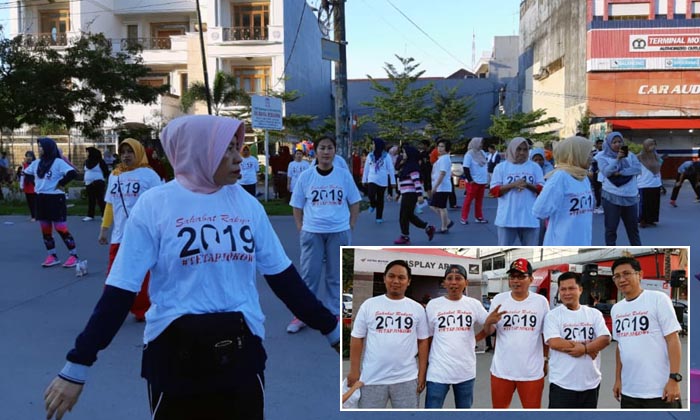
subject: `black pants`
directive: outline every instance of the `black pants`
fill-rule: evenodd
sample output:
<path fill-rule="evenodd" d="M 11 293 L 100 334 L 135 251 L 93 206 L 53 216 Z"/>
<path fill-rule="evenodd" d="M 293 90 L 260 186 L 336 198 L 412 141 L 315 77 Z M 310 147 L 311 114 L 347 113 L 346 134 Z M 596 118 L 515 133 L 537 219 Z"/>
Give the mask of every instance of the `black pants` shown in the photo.
<path fill-rule="evenodd" d="M 700 198 L 700 189 L 698 189 L 696 185 L 698 180 L 697 181 L 697 176 L 693 175 L 684 179 L 690 182 L 691 186 L 695 193 L 696 198 Z M 670 201 L 674 201 L 677 199 L 682 183 L 679 185 L 674 185 L 671 196 Z M 676 178 L 676 183 L 680 182 L 681 174 L 678 174 Z"/>
<path fill-rule="evenodd" d="M 640 196 L 639 223 L 649 224 L 656 223 L 659 221 L 660 195 L 660 187 L 655 187 L 651 188 L 639 188 Z"/>
<path fill-rule="evenodd" d="M 597 207 L 601 207 L 602 205 L 601 193 L 602 191 L 602 183 L 598 180 L 597 176 L 597 172 L 591 179 L 590 181 L 592 188 L 594 192 L 595 200 L 595 206 Z"/>
<path fill-rule="evenodd" d="M 367 190 L 367 194 L 370 201 L 370 206 L 376 208 L 376 219 L 383 219 L 384 201 L 384 193 L 386 188 L 374 183 L 368 183 Z"/>
<path fill-rule="evenodd" d="M 621 399 L 621 409 L 647 409 L 651 408 L 670 409 L 680 409 L 682 408 L 680 400 L 676 401 L 668 402 L 659 398 L 652 398 L 648 399 L 631 397 L 622 394 Z"/>
<path fill-rule="evenodd" d="M 234 390 L 217 393 L 211 393 L 187 396 L 173 396 L 153 387 L 149 383 L 149 399 L 152 418 L 156 420 L 218 420 L 222 419 L 233 420 L 262 420 L 264 416 L 264 374 L 251 375 L 244 377 L 239 377 L 235 380 L 240 386 Z"/>
<path fill-rule="evenodd" d="M 26 201 L 28 206 L 30 210 L 31 217 L 32 219 L 36 219 L 36 193 L 25 193 Z"/>
<path fill-rule="evenodd" d="M 256 184 L 241 184 L 242 187 L 254 197 L 256 197 Z"/>
<path fill-rule="evenodd" d="M 596 388 L 583 391 L 575 391 L 566 389 L 550 382 L 549 397 L 549 404 L 548 408 L 597 408 L 600 385 Z"/>
<path fill-rule="evenodd" d="M 400 206 L 400 213 L 399 222 L 402 235 L 409 236 L 410 223 L 417 227 L 424 229 L 428 226 L 428 223 L 424 221 L 415 214 L 415 209 L 418 196 L 414 191 L 413 193 L 403 193 Z"/>
<path fill-rule="evenodd" d="M 95 217 L 95 210 L 96 204 L 99 205 L 101 211 L 100 215 L 104 213 L 105 203 L 104 199 L 105 193 L 105 187 L 106 185 L 104 180 L 98 180 L 92 182 L 86 186 L 86 190 L 88 201 L 88 207 L 87 216 L 93 218 Z"/>

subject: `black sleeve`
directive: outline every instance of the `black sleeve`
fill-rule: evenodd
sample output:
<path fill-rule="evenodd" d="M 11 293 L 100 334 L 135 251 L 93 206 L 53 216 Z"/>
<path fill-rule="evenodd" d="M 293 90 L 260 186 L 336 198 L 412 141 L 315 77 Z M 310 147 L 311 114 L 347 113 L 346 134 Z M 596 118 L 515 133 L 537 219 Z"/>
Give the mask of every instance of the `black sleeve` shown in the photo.
<path fill-rule="evenodd" d="M 308 288 L 298 273 L 292 263 L 288 268 L 277 274 L 264 276 L 267 282 L 277 297 L 284 302 L 288 309 L 303 322 L 312 328 L 318 330 L 324 335 L 330 333 L 337 327 L 338 321 L 336 317 L 327 309 L 320 302 Z"/>
<path fill-rule="evenodd" d="M 97 358 L 97 353 L 109 345 L 123 323 L 135 299 L 136 293 L 115 287 L 107 285 L 91 316 L 83 331 L 76 337 L 75 347 L 68 352 L 67 357 L 68 361 L 82 365 L 91 366 Z"/>
<path fill-rule="evenodd" d="M 71 170 L 66 173 L 66 174 L 60 181 L 59 179 L 58 185 L 62 187 L 66 185 L 71 181 L 77 178 L 77 174 L 75 170 Z"/>
<path fill-rule="evenodd" d="M 473 180 L 472 175 L 471 177 L 470 169 L 466 167 L 463 167 L 464 175 L 467 180 L 467 181 L 471 183 Z"/>
<path fill-rule="evenodd" d="M 100 168 L 105 179 L 106 180 L 108 179 L 110 172 L 108 167 L 105 161 L 104 160 L 100 160 L 99 164 L 100 166 Z"/>

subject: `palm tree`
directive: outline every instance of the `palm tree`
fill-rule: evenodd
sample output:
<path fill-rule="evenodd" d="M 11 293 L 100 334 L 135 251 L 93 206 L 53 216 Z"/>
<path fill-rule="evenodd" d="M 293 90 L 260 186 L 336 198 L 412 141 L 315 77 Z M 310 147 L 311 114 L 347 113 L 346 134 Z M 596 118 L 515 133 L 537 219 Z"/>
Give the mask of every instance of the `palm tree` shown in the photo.
<path fill-rule="evenodd" d="M 233 75 L 218 71 L 215 76 L 212 91 L 211 89 L 212 108 L 215 115 L 220 115 L 223 108 L 227 106 L 238 105 L 249 107 L 250 103 L 250 96 L 243 90 L 238 87 L 237 79 Z M 202 82 L 194 82 L 189 86 L 187 91 L 182 94 L 181 101 L 181 107 L 184 113 L 188 111 L 196 101 L 206 101 L 207 95 L 205 84 Z"/>

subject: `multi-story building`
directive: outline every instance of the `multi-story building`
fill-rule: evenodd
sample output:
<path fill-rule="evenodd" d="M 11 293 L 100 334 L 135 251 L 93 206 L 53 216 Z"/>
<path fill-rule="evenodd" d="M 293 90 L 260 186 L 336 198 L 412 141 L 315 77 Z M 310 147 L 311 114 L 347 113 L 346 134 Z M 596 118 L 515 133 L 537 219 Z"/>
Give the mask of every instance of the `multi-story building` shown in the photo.
<path fill-rule="evenodd" d="M 592 117 L 606 123 L 592 135 L 603 136 L 606 130 L 618 130 L 632 141 L 639 142 L 649 137 L 655 138 L 661 151 L 671 153 L 670 162 L 686 159 L 700 143 L 700 0 L 522 0 L 520 13 L 521 55 L 521 84 L 523 88 L 523 111 L 544 107 L 563 122 L 559 126 L 550 128 L 558 131 L 561 136 L 571 135 L 577 131 L 577 125 L 587 108 Z M 665 177 L 673 175 L 675 164 L 664 165 Z"/>
<path fill-rule="evenodd" d="M 81 32 L 100 32 L 112 39 L 114 51 L 118 51 L 130 43 L 138 43 L 143 46 L 143 63 L 150 68 L 150 74 L 140 82 L 152 85 L 170 84 L 170 92 L 153 105 L 127 105 L 124 112 L 125 122 L 145 124 L 157 129 L 179 114 L 179 97 L 191 82 L 204 80 L 195 0 L 166 1 L 116 0 L 71 1 L 59 0 L 50 3 L 33 0 L 11 2 L 8 36 L 23 34 L 26 39 L 46 39 L 57 49 L 65 48 Z M 241 87 L 250 94 L 264 94 L 270 89 L 275 91 L 296 90 L 302 97 L 286 104 L 286 114 L 312 114 L 323 118 L 333 111 L 330 62 L 321 59 L 321 34 L 315 15 L 305 1 L 295 0 L 200 0 L 208 74 L 211 84 L 217 70 L 235 75 Z M 207 112 L 200 108 L 195 113 Z"/>

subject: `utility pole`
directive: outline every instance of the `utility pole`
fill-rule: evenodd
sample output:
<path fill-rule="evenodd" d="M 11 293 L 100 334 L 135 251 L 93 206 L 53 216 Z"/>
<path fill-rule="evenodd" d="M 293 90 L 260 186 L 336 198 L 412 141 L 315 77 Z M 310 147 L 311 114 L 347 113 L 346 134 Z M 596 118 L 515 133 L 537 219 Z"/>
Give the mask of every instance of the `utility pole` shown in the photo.
<path fill-rule="evenodd" d="M 336 150 L 336 154 L 340 156 L 349 163 L 349 158 L 350 154 L 348 149 L 349 131 L 349 118 L 347 96 L 347 67 L 346 50 L 345 29 L 345 0 L 335 0 L 333 5 L 334 31 L 334 40 L 339 46 L 339 60 L 335 64 L 335 88 L 336 92 L 335 101 L 336 141 L 337 145 Z"/>
<path fill-rule="evenodd" d="M 206 56 L 205 52 L 204 35 L 204 27 L 203 29 L 199 0 L 196 0 L 196 4 L 199 34 L 201 56 L 202 60 L 204 81 L 205 86 L 208 114 L 211 115 L 212 113 L 212 104 L 208 75 Z"/>

